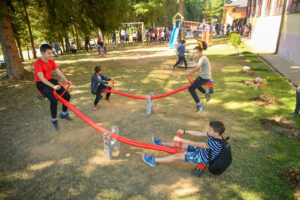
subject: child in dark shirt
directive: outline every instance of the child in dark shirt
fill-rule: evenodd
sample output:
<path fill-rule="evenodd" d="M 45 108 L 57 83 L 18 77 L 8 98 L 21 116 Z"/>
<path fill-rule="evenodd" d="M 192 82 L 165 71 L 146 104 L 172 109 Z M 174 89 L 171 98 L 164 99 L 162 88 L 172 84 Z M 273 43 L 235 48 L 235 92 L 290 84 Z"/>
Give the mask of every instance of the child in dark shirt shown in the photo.
<path fill-rule="evenodd" d="M 95 101 L 94 102 L 94 106 L 93 108 L 96 112 L 97 108 L 98 110 L 97 105 L 102 96 L 101 94 L 102 90 L 103 89 L 107 88 L 107 85 L 106 87 L 108 81 L 112 80 L 114 79 L 111 79 L 102 75 L 102 70 L 100 66 L 96 66 L 95 68 L 95 72 L 92 76 L 91 81 L 91 90 L 92 94 L 96 95 Z M 105 100 L 109 102 L 111 102 L 110 98 L 109 100 L 110 94 L 111 93 L 107 93 L 106 96 Z M 108 87 L 108 88 L 110 91 L 111 87 Z"/>

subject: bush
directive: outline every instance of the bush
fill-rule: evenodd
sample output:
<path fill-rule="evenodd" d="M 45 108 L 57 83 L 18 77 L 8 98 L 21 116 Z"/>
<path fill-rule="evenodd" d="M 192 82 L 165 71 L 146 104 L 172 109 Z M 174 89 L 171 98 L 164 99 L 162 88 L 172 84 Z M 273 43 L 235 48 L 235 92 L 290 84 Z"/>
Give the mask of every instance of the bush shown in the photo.
<path fill-rule="evenodd" d="M 232 31 L 227 30 L 226 35 L 230 40 L 231 32 Z"/>
<path fill-rule="evenodd" d="M 233 46 L 239 46 L 237 45 L 241 44 L 241 39 L 240 34 L 235 33 L 231 33 L 233 34 L 230 34 L 230 41 Z"/>
<path fill-rule="evenodd" d="M 272 76 L 267 76 L 266 80 L 269 82 L 282 81 L 288 80 L 288 78 L 286 77 Z"/>

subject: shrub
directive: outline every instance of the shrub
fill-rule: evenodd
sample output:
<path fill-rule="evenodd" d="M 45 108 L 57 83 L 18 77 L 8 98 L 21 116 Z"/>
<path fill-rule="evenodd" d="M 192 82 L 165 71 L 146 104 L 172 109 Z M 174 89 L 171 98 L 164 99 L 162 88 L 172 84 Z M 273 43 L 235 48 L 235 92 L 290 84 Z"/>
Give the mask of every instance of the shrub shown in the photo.
<path fill-rule="evenodd" d="M 239 46 L 237 45 L 241 44 L 241 39 L 240 34 L 234 33 L 233 32 L 230 36 L 230 40 L 232 45 L 235 46 Z"/>
<path fill-rule="evenodd" d="M 272 76 L 267 76 L 266 80 L 270 82 L 280 81 L 284 81 L 289 79 L 286 77 Z"/>

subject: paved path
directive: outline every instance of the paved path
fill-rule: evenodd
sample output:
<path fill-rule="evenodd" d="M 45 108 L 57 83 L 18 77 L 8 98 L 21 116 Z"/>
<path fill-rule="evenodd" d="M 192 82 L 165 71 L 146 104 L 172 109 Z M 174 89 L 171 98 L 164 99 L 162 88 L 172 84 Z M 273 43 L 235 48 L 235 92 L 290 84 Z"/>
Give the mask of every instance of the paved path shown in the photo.
<path fill-rule="evenodd" d="M 245 44 L 249 47 L 252 52 L 257 53 L 260 58 L 261 58 L 280 74 L 290 79 L 292 83 L 296 86 L 296 85 L 300 84 L 300 66 L 278 55 L 271 52 L 265 52 L 257 47 L 254 43 L 251 42 L 251 40 L 244 40 Z"/>

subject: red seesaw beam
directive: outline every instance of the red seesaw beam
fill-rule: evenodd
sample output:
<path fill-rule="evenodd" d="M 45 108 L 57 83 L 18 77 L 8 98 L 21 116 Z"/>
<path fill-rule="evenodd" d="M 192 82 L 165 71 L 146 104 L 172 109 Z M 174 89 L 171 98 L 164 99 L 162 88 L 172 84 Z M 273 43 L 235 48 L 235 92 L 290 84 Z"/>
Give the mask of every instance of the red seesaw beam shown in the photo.
<path fill-rule="evenodd" d="M 153 96 L 151 96 L 151 99 L 157 99 L 169 96 L 176 93 L 186 89 L 189 88 L 190 85 L 186 85 L 174 90 L 164 94 Z M 128 94 L 124 92 L 111 90 L 106 90 L 102 92 L 105 93 L 110 93 L 117 94 L 125 96 L 136 99 L 146 99 L 146 96 L 140 96 Z"/>
<path fill-rule="evenodd" d="M 70 88 L 70 85 L 68 85 L 67 89 L 60 95 L 59 96 L 56 92 L 56 90 L 54 90 L 53 94 L 60 102 L 66 106 L 72 111 L 79 117 L 84 121 L 95 129 L 103 134 L 106 133 L 110 133 L 111 137 L 119 141 L 130 145 L 147 149 L 149 149 L 161 151 L 173 154 L 181 151 L 179 150 L 167 147 L 152 144 L 144 143 L 132 140 L 126 138 L 113 133 L 113 132 L 107 130 L 102 127 L 94 122 L 82 113 L 74 106 L 70 103 L 64 99 L 62 97 L 65 92 Z M 67 82 L 59 85 L 62 86 L 70 83 Z"/>

